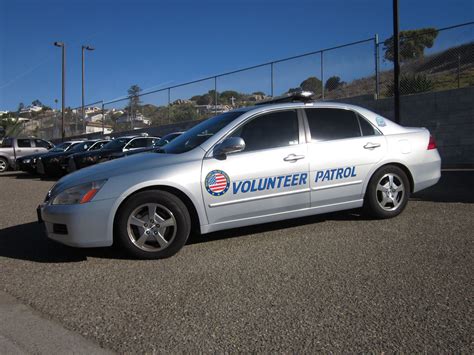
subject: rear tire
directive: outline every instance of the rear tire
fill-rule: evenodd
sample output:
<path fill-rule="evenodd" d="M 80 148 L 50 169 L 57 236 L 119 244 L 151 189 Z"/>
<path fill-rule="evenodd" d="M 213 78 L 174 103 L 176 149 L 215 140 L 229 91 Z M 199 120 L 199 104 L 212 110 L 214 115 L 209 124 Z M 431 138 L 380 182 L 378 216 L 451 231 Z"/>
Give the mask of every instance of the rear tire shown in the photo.
<path fill-rule="evenodd" d="M 400 214 L 405 208 L 407 204 L 410 192 L 410 184 L 407 175 L 403 170 L 396 166 L 389 165 L 381 168 L 374 173 L 368 185 L 365 196 L 364 207 L 365 211 L 372 217 L 380 219 L 392 218 Z"/>
<path fill-rule="evenodd" d="M 8 161 L 8 160 L 2 157 L 0 157 L 0 173 L 6 172 L 7 171 L 9 166 Z"/>
<path fill-rule="evenodd" d="M 175 254 L 185 245 L 191 230 L 191 220 L 189 212 L 183 202 L 176 196 L 165 191 L 155 190 L 148 190 L 136 194 L 130 197 L 120 209 L 116 215 L 114 229 L 116 241 L 132 256 L 142 259 L 158 259 L 170 257 Z"/>

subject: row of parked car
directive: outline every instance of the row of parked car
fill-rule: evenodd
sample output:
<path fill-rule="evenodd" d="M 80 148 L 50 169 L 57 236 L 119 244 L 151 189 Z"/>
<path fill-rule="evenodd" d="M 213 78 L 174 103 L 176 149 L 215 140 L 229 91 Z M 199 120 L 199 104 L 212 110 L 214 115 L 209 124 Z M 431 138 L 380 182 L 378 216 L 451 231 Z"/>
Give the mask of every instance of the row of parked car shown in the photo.
<path fill-rule="evenodd" d="M 124 136 L 112 139 L 76 140 L 62 142 L 55 146 L 50 142 L 34 138 L 5 138 L 0 147 L 0 173 L 10 168 L 23 171 L 32 174 L 37 174 L 50 177 L 58 177 L 86 167 L 107 161 L 140 153 L 158 151 L 169 142 L 179 136 L 183 132 L 174 132 L 161 137 L 152 137 L 145 135 Z"/>

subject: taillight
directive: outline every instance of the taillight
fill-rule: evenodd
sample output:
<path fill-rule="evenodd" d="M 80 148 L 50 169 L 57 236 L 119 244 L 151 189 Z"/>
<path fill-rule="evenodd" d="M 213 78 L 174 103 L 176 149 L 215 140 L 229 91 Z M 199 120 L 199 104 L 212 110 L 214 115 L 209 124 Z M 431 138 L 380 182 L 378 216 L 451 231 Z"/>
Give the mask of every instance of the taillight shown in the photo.
<path fill-rule="evenodd" d="M 437 147 L 435 139 L 430 135 L 429 141 L 427 149 L 428 150 L 436 149 Z"/>

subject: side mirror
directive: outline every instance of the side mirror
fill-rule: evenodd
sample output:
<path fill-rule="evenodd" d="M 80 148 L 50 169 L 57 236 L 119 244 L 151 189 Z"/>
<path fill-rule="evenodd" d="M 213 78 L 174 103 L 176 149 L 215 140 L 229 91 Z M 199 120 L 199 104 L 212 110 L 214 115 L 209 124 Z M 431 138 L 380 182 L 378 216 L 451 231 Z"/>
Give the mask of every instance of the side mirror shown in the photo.
<path fill-rule="evenodd" d="M 245 144 L 244 140 L 240 137 L 229 137 L 219 144 L 214 147 L 213 153 L 214 157 L 224 157 L 228 154 L 237 152 L 241 151 L 245 149 Z"/>

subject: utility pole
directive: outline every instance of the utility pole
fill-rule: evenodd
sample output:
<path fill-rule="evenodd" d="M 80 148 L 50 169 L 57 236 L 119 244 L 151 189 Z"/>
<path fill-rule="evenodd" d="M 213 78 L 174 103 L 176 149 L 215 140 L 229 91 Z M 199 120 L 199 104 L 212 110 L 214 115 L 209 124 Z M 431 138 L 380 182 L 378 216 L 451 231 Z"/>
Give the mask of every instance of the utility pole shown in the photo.
<path fill-rule="evenodd" d="M 393 45 L 394 67 L 394 120 L 396 123 L 400 123 L 400 66 L 399 43 L 399 27 L 398 4 L 398 0 L 393 0 Z"/>
<path fill-rule="evenodd" d="M 54 42 L 54 46 L 62 48 L 62 94 L 61 115 L 61 140 L 64 141 L 64 137 L 65 133 L 64 129 L 65 97 L 65 64 L 66 66 L 65 59 L 65 44 L 62 42 Z"/>
<path fill-rule="evenodd" d="M 84 122 L 85 120 L 85 54 L 85 50 L 93 51 L 95 48 L 92 47 L 87 45 L 87 46 L 82 45 L 82 118 Z"/>

